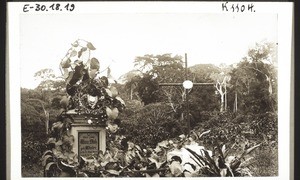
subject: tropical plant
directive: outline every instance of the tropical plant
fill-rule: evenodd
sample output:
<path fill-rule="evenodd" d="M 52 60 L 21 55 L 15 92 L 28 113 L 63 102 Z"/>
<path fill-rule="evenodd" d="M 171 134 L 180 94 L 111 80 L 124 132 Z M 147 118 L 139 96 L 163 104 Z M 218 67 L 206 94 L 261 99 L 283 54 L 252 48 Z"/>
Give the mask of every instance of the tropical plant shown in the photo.
<path fill-rule="evenodd" d="M 124 136 L 117 135 L 109 144 L 105 152 L 99 151 L 99 153 L 88 158 L 80 157 L 69 151 L 70 144 L 73 140 L 62 132 L 63 140 L 48 139 L 48 147 L 55 148 L 51 151 L 46 151 L 43 156 L 43 165 L 45 165 L 45 176 L 49 176 L 94 177 L 188 177 L 211 176 L 251 176 L 251 172 L 248 166 L 253 158 L 248 155 L 261 145 L 260 144 L 249 147 L 245 147 L 241 153 L 236 152 L 232 147 L 227 149 L 224 144 L 222 147 L 218 146 L 212 151 L 206 149 L 198 143 L 199 138 L 205 138 L 211 131 L 207 131 L 195 136 L 187 137 L 184 135 L 157 143 L 156 147 L 142 147 L 134 143 Z M 63 128 L 66 122 L 57 126 Z"/>
<path fill-rule="evenodd" d="M 246 147 L 244 150 L 241 154 L 237 155 L 233 155 L 229 156 L 229 154 L 232 149 L 232 147 L 228 149 L 224 144 L 221 149 L 220 146 L 216 146 L 217 153 L 212 158 L 209 154 L 207 150 L 203 149 L 200 153 L 196 153 L 196 152 L 188 148 L 186 149 L 195 157 L 194 160 L 200 167 L 199 173 L 203 176 L 210 176 L 208 177 L 217 176 L 225 177 L 228 176 L 234 177 L 237 176 L 252 176 L 250 169 L 248 167 L 253 157 L 250 157 L 245 160 L 244 157 L 250 154 L 252 151 L 260 146 L 260 144 L 259 144 L 252 147 L 246 149 Z"/>

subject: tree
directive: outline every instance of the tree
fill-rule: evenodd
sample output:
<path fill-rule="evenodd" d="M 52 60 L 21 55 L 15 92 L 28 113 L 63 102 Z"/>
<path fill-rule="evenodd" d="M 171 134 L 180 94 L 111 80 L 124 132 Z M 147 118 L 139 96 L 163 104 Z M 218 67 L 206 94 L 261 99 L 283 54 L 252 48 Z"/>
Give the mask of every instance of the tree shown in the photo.
<path fill-rule="evenodd" d="M 49 122 L 49 109 L 48 111 L 45 107 L 45 104 L 42 100 L 38 99 L 27 99 L 27 102 L 32 101 L 38 102 L 38 104 L 41 108 L 42 106 L 43 114 L 42 118 L 41 119 L 43 123 L 44 121 L 46 132 L 46 134 L 48 134 Z"/>
<path fill-rule="evenodd" d="M 144 74 L 138 86 L 142 88 L 142 84 L 146 86 L 150 86 L 147 91 L 140 91 L 139 90 L 139 95 L 144 103 L 145 93 L 146 92 L 149 94 L 149 89 L 154 90 L 156 95 L 158 99 L 153 100 L 153 102 L 162 101 L 167 101 L 175 112 L 177 107 L 174 106 L 174 104 L 178 104 L 176 102 L 182 101 L 181 96 L 178 96 L 178 93 L 183 93 L 183 90 L 170 87 L 166 87 L 160 88 L 157 84 L 164 82 L 183 82 L 184 76 L 184 69 L 182 60 L 181 56 L 176 55 L 172 57 L 171 54 L 155 55 L 151 55 L 147 54 L 145 55 L 136 57 L 134 62 L 136 68 Z M 148 99 L 147 102 L 151 102 Z"/>
<path fill-rule="evenodd" d="M 190 94 L 190 102 L 191 114 L 192 114 L 194 119 L 198 121 L 202 121 L 203 119 L 201 114 L 205 113 L 205 111 L 209 111 L 210 112 L 220 108 L 220 106 L 218 101 L 219 97 L 215 94 L 215 87 L 211 86 L 194 86 L 191 91 Z M 188 78 L 193 80 L 193 82 L 204 83 L 214 83 L 214 80 L 211 78 L 212 74 L 218 73 L 220 72 L 220 68 L 215 65 L 211 64 L 198 64 L 191 67 L 188 67 L 191 73 Z"/>
<path fill-rule="evenodd" d="M 22 127 L 23 131 L 27 131 L 24 128 L 31 126 L 35 126 L 38 124 L 45 124 L 46 132 L 47 132 L 50 119 L 50 112 L 57 111 L 59 108 L 59 102 L 63 94 L 64 94 L 65 88 L 64 89 L 65 83 L 60 78 L 55 75 L 53 70 L 46 68 L 47 69 L 42 69 L 38 71 L 34 74 L 35 79 L 41 82 L 39 84 L 35 89 L 31 90 L 21 88 L 21 113 Z"/>
<path fill-rule="evenodd" d="M 230 74 L 232 78 L 230 82 L 233 86 L 232 90 L 236 93 L 236 98 L 238 95 L 240 103 L 239 104 L 243 111 L 261 112 L 272 111 L 276 111 L 276 106 L 274 106 L 277 102 L 277 80 L 276 59 L 277 55 L 275 45 L 272 43 L 261 43 L 263 44 L 258 44 L 253 48 L 249 49 L 246 57 L 244 57 L 242 61 L 232 70 Z"/>
<path fill-rule="evenodd" d="M 220 68 L 215 65 L 211 64 L 198 64 L 189 68 L 193 75 L 197 78 L 197 82 L 213 82 L 213 78 L 212 80 L 211 75 L 216 73 L 220 73 Z"/>
<path fill-rule="evenodd" d="M 55 75 L 53 70 L 48 68 L 47 69 L 43 69 L 36 72 L 34 76 L 36 80 L 37 80 L 40 82 L 38 86 L 35 89 L 37 94 L 40 94 L 41 96 L 39 99 L 48 104 L 51 104 L 52 99 L 55 98 L 59 98 L 62 96 L 63 96 L 65 89 L 65 83 L 63 79 L 62 78 Z"/>
<path fill-rule="evenodd" d="M 256 46 L 248 51 L 248 57 L 245 57 L 245 59 L 251 62 L 252 62 L 252 66 L 247 67 L 250 68 L 264 76 L 265 76 L 265 80 L 268 84 L 268 88 L 269 96 L 272 96 L 273 92 L 273 85 L 272 81 L 275 80 L 276 77 L 275 77 L 277 73 L 274 67 L 274 65 L 277 61 L 276 56 L 277 58 L 277 54 L 275 50 L 275 44 L 273 43 L 266 43 L 262 44 L 256 44 Z"/>
<path fill-rule="evenodd" d="M 229 86 L 228 82 L 229 82 L 231 77 L 230 77 L 229 73 L 231 69 L 230 68 L 230 67 L 224 64 L 221 64 L 219 67 L 219 72 L 212 73 L 210 76 L 212 80 L 213 79 L 215 83 L 215 87 L 217 91 L 216 92 L 220 94 L 220 112 L 226 111 L 227 109 L 227 92 L 228 94 L 227 87 Z"/>
<path fill-rule="evenodd" d="M 160 101 L 161 94 L 159 88 L 159 84 L 157 80 L 151 75 L 145 74 L 138 82 L 137 90 L 140 98 L 141 98 L 142 102 L 146 105 L 151 103 L 155 103 Z"/>
<path fill-rule="evenodd" d="M 230 76 L 223 74 L 225 73 L 221 73 L 219 74 L 214 74 L 213 77 L 214 78 L 216 79 L 215 87 L 217 91 L 220 95 L 220 112 L 226 111 L 227 109 L 227 86 L 229 79 L 230 81 Z"/>
<path fill-rule="evenodd" d="M 49 83 L 45 83 L 41 84 L 41 82 L 50 81 L 55 79 L 56 77 L 53 70 L 48 68 L 44 68 L 46 69 L 42 69 L 38 71 L 34 74 L 35 80 L 40 82 L 39 87 L 40 85 L 40 88 L 46 89 L 50 89 L 51 87 Z"/>
<path fill-rule="evenodd" d="M 141 71 L 156 78 L 159 83 L 162 82 L 178 82 L 178 80 L 183 80 L 184 69 L 183 65 L 182 58 L 181 56 L 176 55 L 172 57 L 171 54 L 156 55 L 156 56 L 146 54 L 148 55 L 140 56 L 136 57 L 135 62 L 134 60 L 135 67 L 139 69 Z"/>
<path fill-rule="evenodd" d="M 129 95 L 131 97 L 128 99 L 133 100 L 135 96 L 135 99 L 140 99 L 140 96 L 139 98 L 137 89 L 138 83 L 141 79 L 143 75 L 141 72 L 136 70 L 132 70 L 122 76 L 121 81 L 125 82 L 125 89 Z"/>

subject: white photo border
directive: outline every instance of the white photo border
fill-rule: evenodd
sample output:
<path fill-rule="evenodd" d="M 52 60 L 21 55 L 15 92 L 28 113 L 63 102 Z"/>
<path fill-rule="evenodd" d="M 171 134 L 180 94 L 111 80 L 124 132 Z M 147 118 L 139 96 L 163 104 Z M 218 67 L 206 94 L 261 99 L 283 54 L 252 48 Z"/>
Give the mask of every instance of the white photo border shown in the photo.
<path fill-rule="evenodd" d="M 274 13 L 278 14 L 278 101 L 278 130 L 279 134 L 278 138 L 279 160 L 278 177 L 265 177 L 262 179 L 290 179 L 293 173 L 289 171 L 294 168 L 292 166 L 293 157 L 289 147 L 292 147 L 291 134 L 293 127 L 289 126 L 293 123 L 293 117 L 291 117 L 291 92 L 292 83 L 291 79 L 292 73 L 292 38 L 293 3 L 281 2 L 272 3 L 252 2 L 255 6 L 256 13 Z M 7 83 L 8 87 L 7 98 L 7 138 L 8 143 L 7 150 L 8 159 L 7 174 L 10 179 L 46 179 L 44 178 L 23 178 L 21 174 L 21 134 L 20 115 L 21 111 L 20 106 L 20 31 L 20 15 L 24 14 L 23 9 L 25 2 L 7 2 L 7 9 L 8 54 L 7 59 Z M 69 12 L 69 14 L 75 14 L 112 13 L 140 12 L 141 13 L 149 12 L 154 13 L 200 13 L 233 13 L 221 11 L 222 2 L 69 2 L 76 5 L 77 9 L 73 12 Z M 260 179 L 263 177 L 244 177 L 240 179 Z M 29 12 L 32 14 L 41 14 L 41 12 Z M 63 13 L 67 12 L 53 12 L 52 14 Z M 221 179 L 219 178 L 206 178 L 209 179 Z M 42 2 L 45 4 L 51 2 Z M 131 178 L 122 178 L 126 180 Z M 74 179 L 72 178 L 63 178 L 66 179 Z"/>

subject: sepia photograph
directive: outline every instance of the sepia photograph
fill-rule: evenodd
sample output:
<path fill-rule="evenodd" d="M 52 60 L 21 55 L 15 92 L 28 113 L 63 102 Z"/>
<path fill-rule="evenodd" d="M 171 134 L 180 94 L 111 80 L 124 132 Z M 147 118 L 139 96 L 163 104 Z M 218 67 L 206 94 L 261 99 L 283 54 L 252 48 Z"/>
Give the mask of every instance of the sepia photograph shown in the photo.
<path fill-rule="evenodd" d="M 209 177 L 221 178 L 226 177 L 260 178 L 265 177 L 281 178 L 289 176 L 290 106 L 291 31 L 291 3 L 274 3 L 274 12 L 267 8 L 273 3 L 211 3 L 189 2 L 185 3 L 165 2 L 115 2 L 79 3 L 65 2 L 53 3 L 49 2 L 33 3 L 17 3 L 21 12 L 10 13 L 18 16 L 9 21 L 10 45 L 15 51 L 9 51 L 10 112 L 11 156 L 11 176 L 23 178 L 75 177 L 131 177 L 158 178 L 163 177 L 176 178 Z M 12 112 L 12 108 L 17 108 L 18 113 Z M 15 162 L 18 167 L 14 176 Z M 282 32 L 284 22 L 286 32 Z M 17 4 L 11 4 L 10 9 Z"/>

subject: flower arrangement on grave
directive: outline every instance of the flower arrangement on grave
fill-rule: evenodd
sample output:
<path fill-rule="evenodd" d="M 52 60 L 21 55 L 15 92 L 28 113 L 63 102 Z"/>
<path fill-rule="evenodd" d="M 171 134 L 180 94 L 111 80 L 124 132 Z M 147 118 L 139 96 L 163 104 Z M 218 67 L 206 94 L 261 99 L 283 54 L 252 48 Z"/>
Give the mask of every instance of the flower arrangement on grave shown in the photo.
<path fill-rule="evenodd" d="M 47 143 L 48 149 L 44 154 L 43 158 L 43 164 L 45 168 L 45 173 L 53 173 L 58 172 L 50 168 L 58 168 L 60 172 L 67 172 L 63 170 L 65 169 L 71 168 L 71 173 L 75 169 L 70 167 L 77 167 L 80 163 L 80 159 L 73 151 L 74 137 L 70 132 L 72 123 L 74 122 L 73 115 L 78 115 L 83 116 L 87 124 L 94 126 L 100 126 L 105 127 L 110 133 L 114 133 L 118 130 L 118 126 L 121 120 L 117 118 L 120 112 L 122 112 L 125 107 L 125 103 L 119 96 L 118 89 L 109 83 L 109 79 L 105 76 L 100 76 L 100 63 L 98 59 L 94 57 L 91 57 L 91 52 L 96 49 L 91 42 L 80 39 L 72 43 L 70 48 L 60 62 L 60 69 L 65 80 L 66 84 L 66 95 L 60 100 L 61 110 L 56 120 L 50 127 L 50 137 Z M 45 176 L 56 176 L 56 174 L 45 174 Z M 106 71 L 110 71 L 109 66 Z"/>
<path fill-rule="evenodd" d="M 115 87 L 110 85 L 107 76 L 99 76 L 100 64 L 99 60 L 93 56 L 91 59 L 91 51 L 95 50 L 95 47 L 91 43 L 84 40 L 78 40 L 72 43 L 72 46 L 60 63 L 60 68 L 63 74 L 63 76 L 66 82 L 66 89 L 67 95 L 60 101 L 63 108 L 62 112 L 73 111 L 77 114 L 86 116 L 87 123 L 97 125 L 105 125 L 110 127 L 109 123 L 117 119 L 118 115 L 125 107 L 125 103 L 118 95 L 118 91 Z M 108 71 L 110 71 L 108 66 Z"/>

